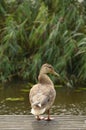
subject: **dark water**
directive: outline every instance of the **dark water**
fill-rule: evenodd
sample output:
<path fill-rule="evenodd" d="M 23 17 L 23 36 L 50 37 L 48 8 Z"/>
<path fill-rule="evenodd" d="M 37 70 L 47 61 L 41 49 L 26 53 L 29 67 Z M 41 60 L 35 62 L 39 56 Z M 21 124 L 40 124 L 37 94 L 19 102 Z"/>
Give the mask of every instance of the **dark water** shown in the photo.
<path fill-rule="evenodd" d="M 0 115 L 11 114 L 30 114 L 30 107 L 28 95 L 29 86 L 25 83 L 17 82 L 19 83 L 11 83 L 3 85 L 0 85 Z M 82 90 L 78 89 L 79 90 L 73 90 L 62 87 L 58 87 L 56 88 L 57 94 L 57 96 L 54 104 L 51 109 L 51 114 L 60 115 L 86 115 L 86 90 Z"/>

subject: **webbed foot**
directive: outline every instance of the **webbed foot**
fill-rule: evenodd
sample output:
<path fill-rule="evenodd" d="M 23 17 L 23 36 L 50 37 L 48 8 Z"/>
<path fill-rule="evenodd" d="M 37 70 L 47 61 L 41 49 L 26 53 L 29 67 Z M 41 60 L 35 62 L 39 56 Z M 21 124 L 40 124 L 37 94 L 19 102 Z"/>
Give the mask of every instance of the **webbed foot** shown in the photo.
<path fill-rule="evenodd" d="M 36 116 L 36 119 L 39 120 L 44 120 L 44 117 L 42 117 Z"/>

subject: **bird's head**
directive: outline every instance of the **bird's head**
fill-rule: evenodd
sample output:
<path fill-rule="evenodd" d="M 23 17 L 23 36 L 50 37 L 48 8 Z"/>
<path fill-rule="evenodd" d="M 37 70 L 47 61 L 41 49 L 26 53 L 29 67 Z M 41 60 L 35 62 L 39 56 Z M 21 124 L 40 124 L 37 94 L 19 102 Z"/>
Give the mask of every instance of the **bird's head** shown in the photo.
<path fill-rule="evenodd" d="M 49 73 L 54 75 L 58 77 L 61 76 L 57 73 L 56 73 L 52 65 L 51 65 L 47 63 L 45 64 L 43 64 L 41 68 L 40 73 L 46 74 Z"/>

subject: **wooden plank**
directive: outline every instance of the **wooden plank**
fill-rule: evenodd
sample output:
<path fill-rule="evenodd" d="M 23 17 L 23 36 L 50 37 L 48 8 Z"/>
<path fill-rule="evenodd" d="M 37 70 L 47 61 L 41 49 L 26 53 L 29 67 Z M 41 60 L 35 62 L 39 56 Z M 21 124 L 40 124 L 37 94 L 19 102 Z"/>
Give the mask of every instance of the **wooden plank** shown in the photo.
<path fill-rule="evenodd" d="M 27 115 L 0 115 L 0 130 L 86 130 L 86 116 L 70 116 L 72 115 L 68 116 L 67 115 L 65 116 L 66 115 L 62 116 L 54 116 L 54 120 L 52 121 L 47 121 L 41 120 L 43 121 L 38 121 L 33 117 L 35 116 Z"/>

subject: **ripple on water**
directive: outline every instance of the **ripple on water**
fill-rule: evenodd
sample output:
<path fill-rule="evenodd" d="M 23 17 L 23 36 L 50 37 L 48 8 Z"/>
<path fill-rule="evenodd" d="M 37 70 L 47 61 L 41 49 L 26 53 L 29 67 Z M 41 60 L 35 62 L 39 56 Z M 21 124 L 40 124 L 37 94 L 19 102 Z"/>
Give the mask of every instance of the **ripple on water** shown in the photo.
<path fill-rule="evenodd" d="M 61 104 L 57 106 L 54 105 L 51 110 L 51 114 L 55 113 L 53 114 L 55 115 L 59 114 L 57 115 L 86 115 L 86 102 L 83 103 L 83 102 L 79 104 L 75 103 L 77 104 L 67 104 L 63 105 Z"/>

